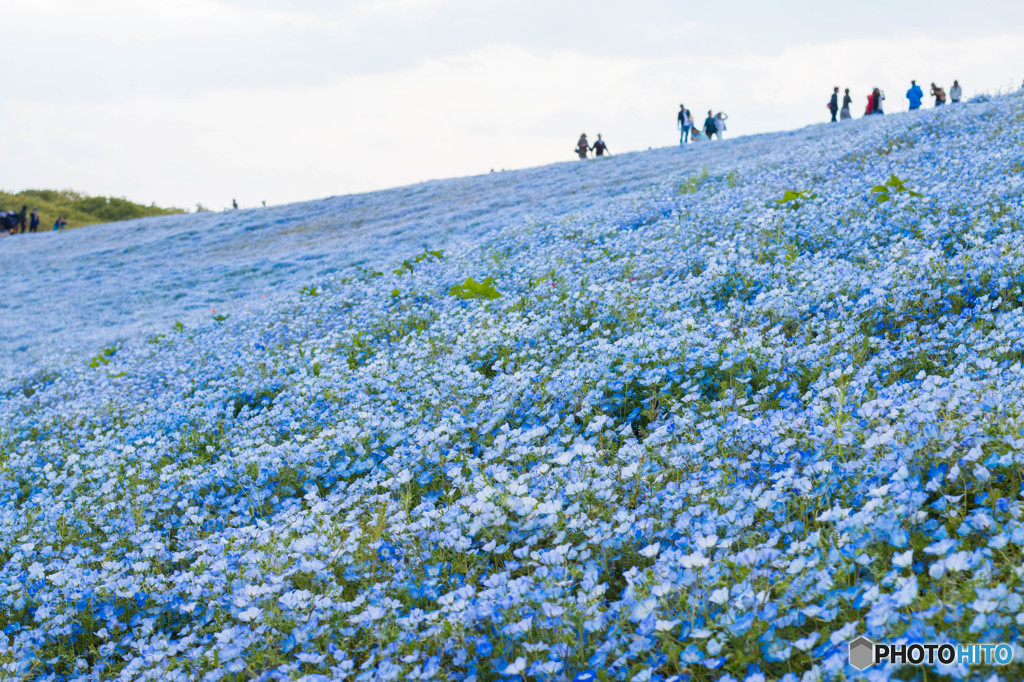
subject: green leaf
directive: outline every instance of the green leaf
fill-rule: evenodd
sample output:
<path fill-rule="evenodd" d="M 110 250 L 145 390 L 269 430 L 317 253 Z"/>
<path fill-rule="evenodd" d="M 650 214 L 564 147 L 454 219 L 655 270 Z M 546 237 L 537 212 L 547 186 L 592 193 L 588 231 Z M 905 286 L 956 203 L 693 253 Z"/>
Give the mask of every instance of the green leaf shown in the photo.
<path fill-rule="evenodd" d="M 485 278 L 482 282 L 476 282 L 471 276 L 462 284 L 453 286 L 450 290 L 448 294 L 464 299 L 495 299 L 500 297 L 501 293 L 496 290 L 494 286 L 494 280 L 489 277 Z"/>

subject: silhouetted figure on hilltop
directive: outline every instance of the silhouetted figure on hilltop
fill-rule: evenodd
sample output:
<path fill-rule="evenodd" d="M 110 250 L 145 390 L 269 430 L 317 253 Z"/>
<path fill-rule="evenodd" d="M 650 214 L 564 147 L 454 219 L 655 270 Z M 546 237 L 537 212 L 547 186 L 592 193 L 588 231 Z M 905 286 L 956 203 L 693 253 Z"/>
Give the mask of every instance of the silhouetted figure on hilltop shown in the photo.
<path fill-rule="evenodd" d="M 601 134 L 597 134 L 597 139 L 591 149 L 595 152 L 595 156 L 600 157 L 604 155 L 607 152 L 610 157 L 610 152 L 606 144 L 603 140 Z"/>
<path fill-rule="evenodd" d="M 864 115 L 877 114 L 884 114 L 882 107 L 882 101 L 885 99 L 884 94 L 877 86 L 868 97 L 868 104 Z"/>
<path fill-rule="evenodd" d="M 677 123 L 680 130 L 680 145 L 684 144 L 689 141 L 690 132 L 693 125 L 692 118 L 688 109 L 687 110 L 683 104 L 680 104 L 680 110 L 677 116 Z"/>
<path fill-rule="evenodd" d="M 827 107 L 831 115 L 831 122 L 837 122 L 837 114 L 839 110 L 839 105 L 838 98 L 839 88 L 837 85 L 834 89 L 829 101 Z"/>
<path fill-rule="evenodd" d="M 933 82 L 931 84 L 930 93 L 934 98 L 935 102 L 934 106 L 937 107 L 943 105 L 946 100 L 946 94 L 943 88 L 939 87 Z"/>
<path fill-rule="evenodd" d="M 23 205 L 20 212 L 17 215 L 18 224 L 20 227 L 20 232 L 25 234 L 27 227 L 27 206 Z"/>
<path fill-rule="evenodd" d="M 906 94 L 906 98 L 908 99 L 910 110 L 916 110 L 920 108 L 923 97 L 923 92 L 920 87 L 917 85 L 915 80 L 912 80 L 910 90 L 909 88 Z"/>
<path fill-rule="evenodd" d="M 37 209 L 33 209 L 30 215 L 29 224 L 29 231 L 33 233 L 37 231 L 40 224 L 40 218 Z"/>
<path fill-rule="evenodd" d="M 232 202 L 232 208 L 237 210 L 239 207 L 236 199 L 233 199 Z"/>
<path fill-rule="evenodd" d="M 703 130 L 706 136 L 710 141 L 718 130 L 713 112 L 709 110 L 703 126 Z"/>
<path fill-rule="evenodd" d="M 949 95 L 949 99 L 951 103 L 960 103 L 962 95 L 962 91 L 961 87 L 958 82 L 958 80 L 954 80 L 953 86 L 950 88 Z"/>
<path fill-rule="evenodd" d="M 840 120 L 847 120 L 852 118 L 850 110 L 850 106 L 852 103 L 852 98 L 850 94 L 849 88 L 845 88 L 842 103 L 842 107 L 840 111 Z"/>
<path fill-rule="evenodd" d="M 586 159 L 589 150 L 589 146 L 585 132 L 580 137 L 577 144 L 575 150 L 578 155 L 580 159 Z"/>
<path fill-rule="evenodd" d="M 723 112 L 719 112 L 715 117 L 716 136 L 721 141 L 727 128 L 725 121 L 729 116 Z"/>

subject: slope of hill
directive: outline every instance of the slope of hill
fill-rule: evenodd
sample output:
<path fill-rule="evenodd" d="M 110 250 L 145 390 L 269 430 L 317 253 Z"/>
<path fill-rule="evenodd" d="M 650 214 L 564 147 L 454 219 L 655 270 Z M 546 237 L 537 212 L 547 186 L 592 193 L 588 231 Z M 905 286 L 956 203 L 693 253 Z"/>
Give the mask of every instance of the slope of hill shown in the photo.
<path fill-rule="evenodd" d="M 183 213 L 181 209 L 163 208 L 152 205 L 147 206 L 116 197 L 89 196 L 69 190 L 26 190 L 14 193 L 0 191 L 0 209 L 18 211 L 24 206 L 30 211 L 34 209 L 38 211 L 41 219 L 41 231 L 49 231 L 59 215 L 67 221 L 67 228 L 154 216 Z"/>
<path fill-rule="evenodd" d="M 0 676 L 147 679 L 748 679 L 849 679 L 848 643 L 860 634 L 879 642 L 1007 642 L 1017 661 L 1005 666 L 929 665 L 930 673 L 973 679 L 1022 679 L 1024 418 L 1024 98 L 1017 95 L 932 111 L 413 187 L 263 211 L 161 218 L 81 231 L 71 240 L 14 240 L 3 253 L 4 343 L 8 350 L 0 417 Z M 921 675 L 879 664 L 869 672 L 878 679 Z M 49 285 L 46 298 L 19 282 L 34 272 Z"/>

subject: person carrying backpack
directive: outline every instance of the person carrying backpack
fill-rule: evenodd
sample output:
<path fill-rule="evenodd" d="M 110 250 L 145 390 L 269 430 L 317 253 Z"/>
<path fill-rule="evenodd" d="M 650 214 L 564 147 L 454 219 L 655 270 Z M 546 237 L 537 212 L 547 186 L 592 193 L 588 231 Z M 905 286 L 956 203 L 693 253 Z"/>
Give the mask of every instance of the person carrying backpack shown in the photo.
<path fill-rule="evenodd" d="M 692 121 L 689 110 L 688 111 L 682 103 L 677 116 L 677 123 L 680 130 L 680 145 L 681 145 L 689 141 L 689 136 L 692 125 Z"/>
<path fill-rule="evenodd" d="M 839 110 L 838 98 L 839 88 L 840 87 L 836 86 L 827 105 L 827 107 L 831 114 L 831 122 L 837 122 L 837 114 Z"/>
<path fill-rule="evenodd" d="M 906 94 L 909 104 L 909 109 L 913 111 L 919 109 L 921 105 L 923 97 L 923 92 L 919 86 L 917 85 L 915 80 L 911 80 L 911 85 Z"/>
<path fill-rule="evenodd" d="M 595 156 L 602 157 L 606 151 L 610 157 L 610 152 L 606 144 L 603 140 L 601 134 L 597 134 L 597 139 L 591 149 L 595 152 Z"/>
<path fill-rule="evenodd" d="M 580 137 L 577 144 L 575 150 L 581 160 L 587 158 L 587 153 L 589 150 L 589 146 L 587 140 L 586 134 L 584 132 Z"/>

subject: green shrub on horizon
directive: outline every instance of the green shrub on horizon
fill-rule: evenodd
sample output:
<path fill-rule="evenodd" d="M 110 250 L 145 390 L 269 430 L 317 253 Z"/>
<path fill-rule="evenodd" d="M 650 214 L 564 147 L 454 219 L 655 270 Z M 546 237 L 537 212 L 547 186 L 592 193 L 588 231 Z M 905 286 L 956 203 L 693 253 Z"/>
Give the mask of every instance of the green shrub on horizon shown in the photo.
<path fill-rule="evenodd" d="M 50 231 L 58 216 L 64 216 L 68 228 L 146 217 L 186 212 L 182 209 L 158 207 L 154 204 L 146 205 L 136 203 L 121 197 L 88 196 L 71 190 L 46 190 L 30 189 L 15 193 L 0 191 L 0 209 L 18 211 L 25 205 L 30 213 L 35 208 L 40 214 L 40 231 Z"/>

